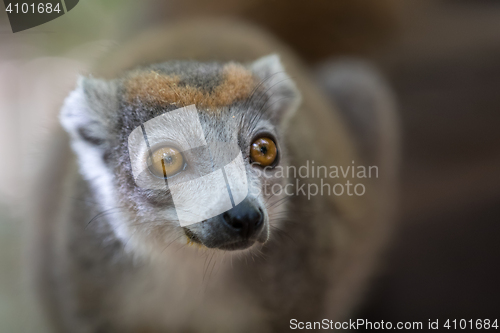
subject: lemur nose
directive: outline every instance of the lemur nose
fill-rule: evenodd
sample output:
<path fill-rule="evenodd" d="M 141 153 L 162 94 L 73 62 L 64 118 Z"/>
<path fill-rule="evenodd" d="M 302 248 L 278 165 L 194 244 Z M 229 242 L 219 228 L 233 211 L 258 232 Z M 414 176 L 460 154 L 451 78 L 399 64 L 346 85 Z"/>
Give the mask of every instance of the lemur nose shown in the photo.
<path fill-rule="evenodd" d="M 261 209 L 252 204 L 247 198 L 239 204 L 223 214 L 222 218 L 225 224 L 230 228 L 236 232 L 241 236 L 247 239 L 255 235 L 261 228 L 263 224 L 264 215 Z"/>

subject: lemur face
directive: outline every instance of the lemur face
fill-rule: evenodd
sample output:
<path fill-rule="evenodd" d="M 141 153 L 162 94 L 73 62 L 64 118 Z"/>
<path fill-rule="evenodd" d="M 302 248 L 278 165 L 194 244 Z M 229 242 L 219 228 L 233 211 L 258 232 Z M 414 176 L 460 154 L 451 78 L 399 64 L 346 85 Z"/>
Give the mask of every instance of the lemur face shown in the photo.
<path fill-rule="evenodd" d="M 233 63 L 201 63 L 189 61 L 168 62 L 130 71 L 120 78 L 111 81 L 81 79 L 78 87 L 66 100 L 60 121 L 72 137 L 72 145 L 79 158 L 81 172 L 90 183 L 103 209 L 116 208 L 119 212 L 109 215 L 109 221 L 117 235 L 134 249 L 162 252 L 164 248 L 177 239 L 199 244 L 209 248 L 227 250 L 241 250 L 266 241 L 270 236 L 272 216 L 284 210 L 285 206 L 275 204 L 282 198 L 267 189 L 277 184 L 284 186 L 287 180 L 276 176 L 275 167 L 286 165 L 287 161 L 284 145 L 284 121 L 297 108 L 300 98 L 294 84 L 285 73 L 277 56 L 267 56 L 249 65 Z M 230 170 L 226 166 L 231 163 L 237 166 L 240 182 L 239 193 Z M 196 217 L 186 224 L 185 214 Z M 202 143 L 194 143 L 202 137 Z"/>

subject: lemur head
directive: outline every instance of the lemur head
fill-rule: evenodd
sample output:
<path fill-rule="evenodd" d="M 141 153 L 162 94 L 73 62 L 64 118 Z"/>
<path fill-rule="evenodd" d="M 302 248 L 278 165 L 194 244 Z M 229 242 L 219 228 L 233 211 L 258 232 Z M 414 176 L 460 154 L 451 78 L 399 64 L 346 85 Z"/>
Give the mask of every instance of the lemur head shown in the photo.
<path fill-rule="evenodd" d="M 177 239 L 199 244 L 209 248 L 229 250 L 247 249 L 256 243 L 264 243 L 270 236 L 274 215 L 284 210 L 285 205 L 276 204 L 283 194 L 275 195 L 267 189 L 276 184 L 285 185 L 286 179 L 276 175 L 278 165 L 284 166 L 287 162 L 283 139 L 284 124 L 299 104 L 300 96 L 293 82 L 284 71 L 278 56 L 272 55 L 257 60 L 250 64 L 184 61 L 173 61 L 134 69 L 113 80 L 81 78 L 76 89 L 66 99 L 61 115 L 62 126 L 70 133 L 73 148 L 78 156 L 81 173 L 89 183 L 103 210 L 114 209 L 113 213 L 106 216 L 116 235 L 134 250 L 161 253 L 166 246 Z M 243 196 L 231 191 L 231 171 L 224 166 L 238 160 L 241 172 L 243 170 L 245 191 Z M 185 201 L 203 208 L 200 220 L 182 224 L 181 215 L 185 216 Z M 201 136 L 204 143 L 194 146 L 189 138 Z M 178 110 L 190 110 L 192 118 L 183 118 Z M 208 175 L 210 179 L 201 182 L 196 180 Z"/>

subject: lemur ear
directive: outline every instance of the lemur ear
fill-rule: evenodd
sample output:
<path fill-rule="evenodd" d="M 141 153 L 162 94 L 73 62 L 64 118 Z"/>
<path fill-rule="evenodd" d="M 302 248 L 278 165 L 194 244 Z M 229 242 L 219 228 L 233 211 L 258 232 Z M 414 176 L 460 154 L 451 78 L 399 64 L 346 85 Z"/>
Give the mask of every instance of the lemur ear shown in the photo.
<path fill-rule="evenodd" d="M 268 97 L 266 104 L 261 110 L 267 112 L 276 123 L 283 123 L 295 112 L 299 105 L 301 100 L 301 96 L 293 80 L 287 74 L 282 64 L 278 55 L 274 54 L 260 58 L 251 64 L 251 71 L 261 80 L 261 84 Z M 263 100 L 257 92 L 252 98 L 256 100 Z"/>
<path fill-rule="evenodd" d="M 71 135 L 73 140 L 83 142 L 89 145 L 96 146 L 104 146 L 106 143 L 106 135 L 118 106 L 117 89 L 117 83 L 113 81 L 108 81 L 97 79 L 80 77 L 78 80 L 77 88 L 69 94 L 65 101 L 61 111 L 60 118 L 61 123 L 67 132 Z"/>

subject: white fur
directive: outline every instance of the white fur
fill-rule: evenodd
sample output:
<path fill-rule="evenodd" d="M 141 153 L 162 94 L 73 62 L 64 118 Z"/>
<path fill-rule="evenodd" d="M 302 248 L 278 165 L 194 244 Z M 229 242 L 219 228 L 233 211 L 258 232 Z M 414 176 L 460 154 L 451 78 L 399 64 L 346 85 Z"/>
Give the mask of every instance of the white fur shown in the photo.
<path fill-rule="evenodd" d="M 61 124 L 71 136 L 71 145 L 78 158 L 79 169 L 85 180 L 89 182 L 95 194 L 101 209 L 105 210 L 115 208 L 119 205 L 115 198 L 117 197 L 113 184 L 114 176 L 104 164 L 102 157 L 102 152 L 96 147 L 80 138 L 77 131 L 79 127 L 88 124 L 89 120 L 89 115 L 96 115 L 87 102 L 83 88 L 83 79 L 80 79 L 77 87 L 65 100 L 62 109 L 60 117 Z M 114 232 L 117 237 L 124 241 L 129 238 L 127 230 L 124 224 L 120 222 L 121 214 L 117 213 L 112 215 L 109 219 Z"/>

